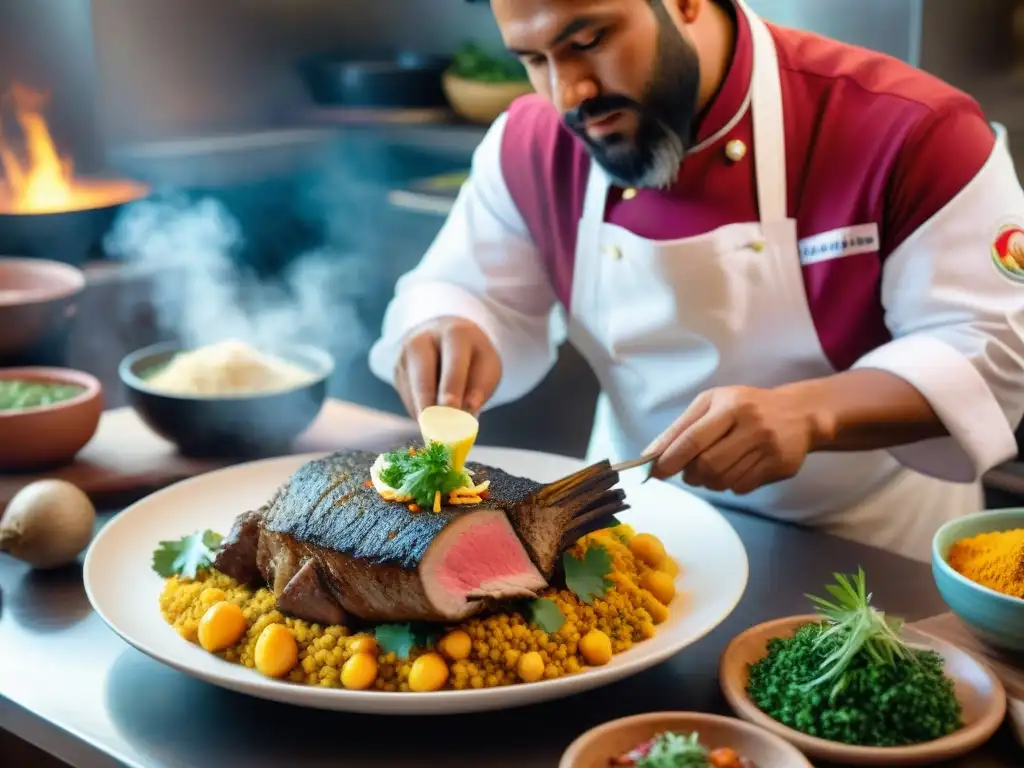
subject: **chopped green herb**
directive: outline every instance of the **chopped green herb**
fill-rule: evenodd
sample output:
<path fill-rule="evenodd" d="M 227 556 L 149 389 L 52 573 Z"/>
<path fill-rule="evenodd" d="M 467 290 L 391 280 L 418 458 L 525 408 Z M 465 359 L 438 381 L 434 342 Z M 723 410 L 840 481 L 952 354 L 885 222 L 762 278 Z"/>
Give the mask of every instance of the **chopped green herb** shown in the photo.
<path fill-rule="evenodd" d="M 634 763 L 637 768 L 711 768 L 710 756 L 708 750 L 701 744 L 697 732 L 686 736 L 671 732 L 666 732 L 658 736 L 649 747 L 646 754 Z"/>
<path fill-rule="evenodd" d="M 212 565 L 222 538 L 218 533 L 207 530 L 185 536 L 177 540 L 161 541 L 153 554 L 152 563 L 153 570 L 165 579 L 177 575 L 190 580 L 195 579 L 197 572 L 201 569 Z"/>
<path fill-rule="evenodd" d="M 386 652 L 395 654 L 401 660 L 406 660 L 417 643 L 416 635 L 411 624 L 383 624 L 376 626 L 374 634 L 379 646 Z"/>
<path fill-rule="evenodd" d="M 453 470 L 451 449 L 441 443 L 431 442 L 428 446 L 411 454 L 407 451 L 395 451 L 387 454 L 385 458 L 388 463 L 381 473 L 381 480 L 389 486 L 395 489 L 402 495 L 412 496 L 415 502 L 426 510 L 432 508 L 436 492 L 440 491 L 443 498 L 454 490 L 473 483 L 472 479 L 466 472 Z"/>
<path fill-rule="evenodd" d="M 594 598 L 603 596 L 614 584 L 606 577 L 613 571 L 611 554 L 601 545 L 596 543 L 590 543 L 585 552 L 582 560 L 576 558 L 568 551 L 563 554 L 563 562 L 567 588 L 586 604 L 592 604 Z"/>
<path fill-rule="evenodd" d="M 84 387 L 78 385 L 11 379 L 2 379 L 0 383 L 0 410 L 18 410 L 46 406 L 71 399 L 85 391 Z"/>
<path fill-rule="evenodd" d="M 529 602 L 530 621 L 545 633 L 552 633 L 558 631 L 564 625 L 566 618 L 556 603 L 548 598 L 539 598 Z"/>
<path fill-rule="evenodd" d="M 884 747 L 904 746 L 930 741 L 955 732 L 963 726 L 962 713 L 952 681 L 945 675 L 941 656 L 930 650 L 910 648 L 899 636 L 900 620 L 889 618 L 869 605 L 871 596 L 866 590 L 863 570 L 850 579 L 836 574 L 836 584 L 827 587 L 835 602 L 811 597 L 822 613 L 822 621 L 804 625 L 792 637 L 770 639 L 765 657 L 749 667 L 748 695 L 761 710 L 783 724 L 812 736 L 853 745 Z"/>

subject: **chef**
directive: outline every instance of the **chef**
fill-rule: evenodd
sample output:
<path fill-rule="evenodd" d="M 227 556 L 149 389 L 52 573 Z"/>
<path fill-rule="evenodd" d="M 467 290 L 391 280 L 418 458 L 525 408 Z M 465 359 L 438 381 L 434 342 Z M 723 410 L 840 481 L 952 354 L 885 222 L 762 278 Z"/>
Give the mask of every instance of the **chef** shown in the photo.
<path fill-rule="evenodd" d="M 565 313 L 569 337 L 596 373 L 602 389 L 589 452 L 591 459 L 659 454 L 654 471 L 716 504 L 803 524 L 926 560 L 933 532 L 944 521 L 982 509 L 981 475 L 1018 453 L 1013 432 L 1024 413 L 1024 272 L 1016 266 L 1024 231 L 1024 197 L 1003 132 L 989 125 L 975 100 L 927 74 L 881 54 L 762 21 L 740 0 L 491 0 L 504 42 L 524 63 L 537 93 L 520 99 L 493 124 L 474 155 L 471 175 L 423 262 L 400 280 L 369 362 L 377 375 L 395 383 L 410 413 L 437 402 L 474 411 L 520 398 L 538 384 L 553 365 L 559 341 L 552 308 Z"/>

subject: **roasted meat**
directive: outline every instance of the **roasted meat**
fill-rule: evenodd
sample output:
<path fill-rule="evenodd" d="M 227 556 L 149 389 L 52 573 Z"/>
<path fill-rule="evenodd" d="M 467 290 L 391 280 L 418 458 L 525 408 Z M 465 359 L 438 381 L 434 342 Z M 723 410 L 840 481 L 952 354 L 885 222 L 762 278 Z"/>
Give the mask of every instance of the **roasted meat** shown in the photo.
<path fill-rule="evenodd" d="M 367 621 L 455 621 L 479 612 L 496 602 L 533 596 L 549 584 L 561 551 L 587 531 L 607 524 L 612 515 L 626 508 L 623 491 L 613 488 L 619 478 L 606 461 L 547 486 L 475 463 L 466 464 L 477 483 L 489 479 L 488 500 L 480 505 L 445 507 L 439 512 L 411 512 L 405 504 L 387 501 L 366 484 L 376 454 L 344 451 L 302 465 L 262 508 L 242 514 L 223 543 L 215 564 L 220 571 L 248 584 L 261 579 L 272 587 L 282 611 L 310 621 L 333 624 L 343 621 L 346 614 Z"/>

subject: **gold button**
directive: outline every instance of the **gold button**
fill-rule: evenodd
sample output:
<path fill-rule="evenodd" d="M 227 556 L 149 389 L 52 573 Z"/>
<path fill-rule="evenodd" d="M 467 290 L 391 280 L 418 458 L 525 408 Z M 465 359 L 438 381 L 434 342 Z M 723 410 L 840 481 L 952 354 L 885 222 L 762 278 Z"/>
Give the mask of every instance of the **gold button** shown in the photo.
<path fill-rule="evenodd" d="M 631 200 L 637 196 L 637 190 L 633 188 L 628 188 L 623 191 L 622 199 L 627 201 Z"/>
<path fill-rule="evenodd" d="M 766 243 L 761 240 L 756 240 L 751 243 L 750 246 L 752 250 L 758 253 L 763 252 L 766 247 Z"/>
<path fill-rule="evenodd" d="M 738 162 L 744 158 L 747 152 L 747 147 L 744 142 L 737 139 L 727 142 L 725 149 L 726 156 L 733 162 Z"/>
<path fill-rule="evenodd" d="M 623 256 L 622 250 L 617 246 L 610 246 L 607 250 L 608 254 L 616 261 L 621 260 Z"/>

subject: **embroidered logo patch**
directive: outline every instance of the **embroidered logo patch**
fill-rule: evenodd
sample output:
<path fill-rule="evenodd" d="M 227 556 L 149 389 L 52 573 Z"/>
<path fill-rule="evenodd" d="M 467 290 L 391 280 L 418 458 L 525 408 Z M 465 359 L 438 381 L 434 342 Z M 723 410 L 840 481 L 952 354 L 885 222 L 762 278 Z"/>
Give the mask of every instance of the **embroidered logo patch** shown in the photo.
<path fill-rule="evenodd" d="M 880 247 L 878 224 L 872 223 L 845 227 L 818 234 L 798 241 L 801 265 L 808 265 L 859 254 L 877 252 Z"/>
<path fill-rule="evenodd" d="M 1003 274 L 1012 280 L 1024 284 L 1024 225 L 1014 223 L 1004 225 L 999 229 L 991 247 L 992 258 L 997 268 Z"/>

